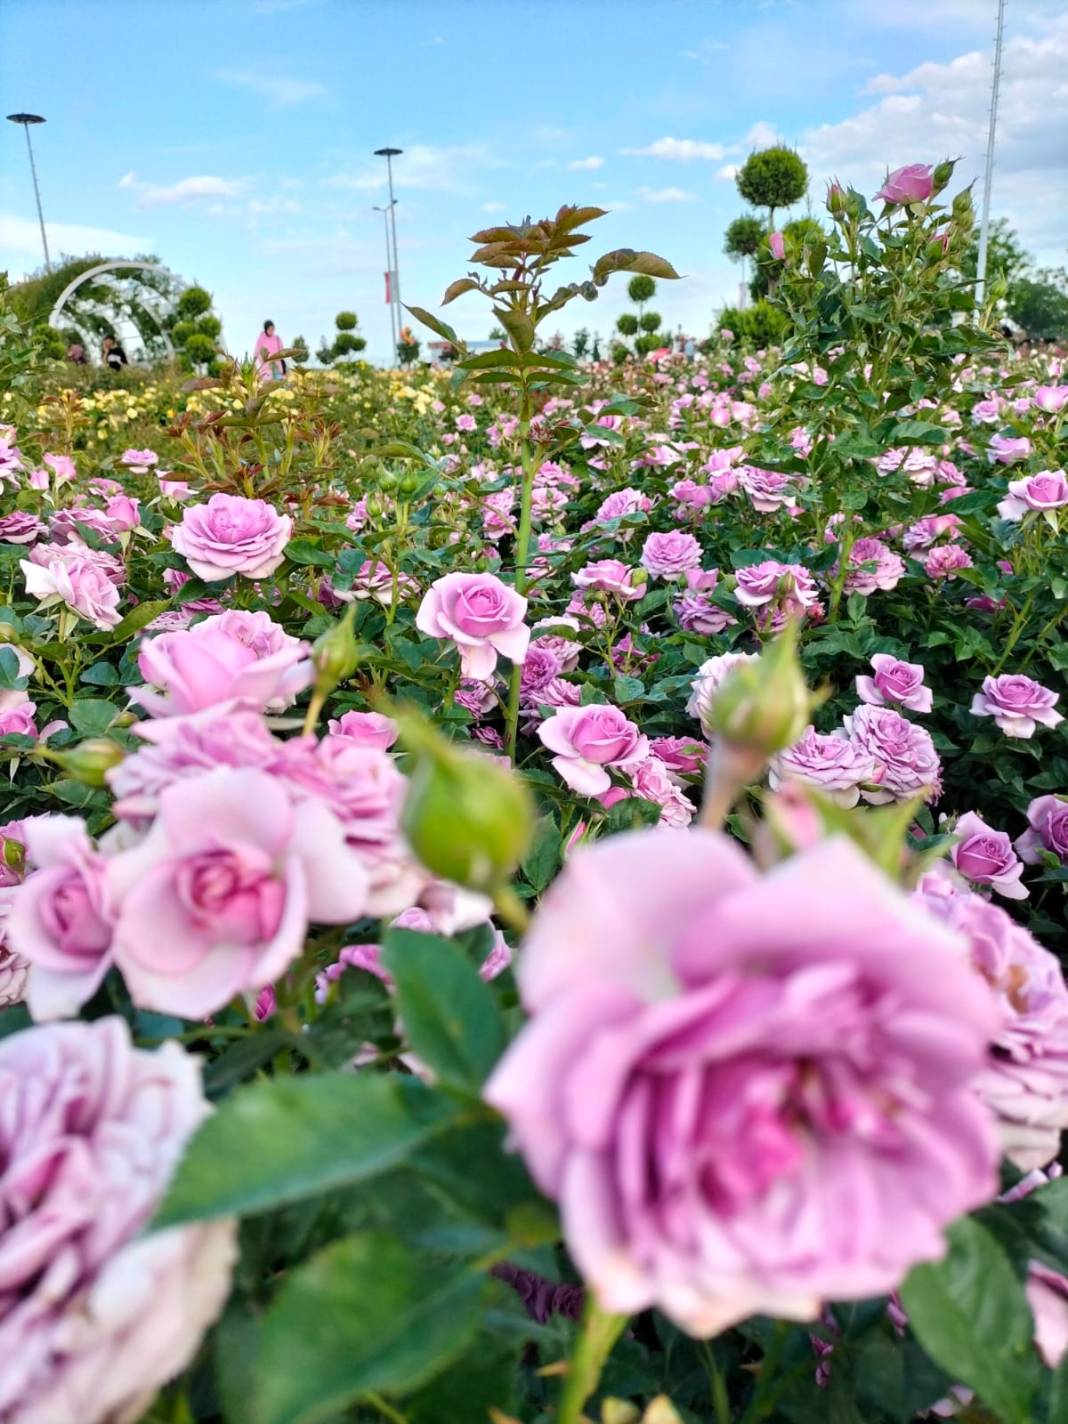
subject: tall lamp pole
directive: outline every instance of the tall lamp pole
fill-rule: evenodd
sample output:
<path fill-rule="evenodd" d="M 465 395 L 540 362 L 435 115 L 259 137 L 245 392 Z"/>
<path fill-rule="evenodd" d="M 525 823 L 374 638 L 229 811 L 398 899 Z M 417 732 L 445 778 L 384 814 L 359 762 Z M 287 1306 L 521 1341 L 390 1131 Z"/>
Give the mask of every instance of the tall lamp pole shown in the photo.
<path fill-rule="evenodd" d="M 30 126 L 47 122 L 42 116 L 30 113 L 15 113 L 7 116 L 8 120 L 24 127 L 35 196 L 45 260 L 46 271 L 51 271 L 51 265 L 34 158 L 30 134 Z"/>
<path fill-rule="evenodd" d="M 396 343 L 403 321 L 399 285 L 399 264 L 395 218 L 396 200 L 394 196 L 392 177 L 392 158 L 403 153 L 399 148 L 385 147 L 375 151 L 375 156 L 386 157 L 389 195 L 389 219 L 392 232 L 393 260 L 391 293 L 395 307 L 396 332 L 393 359 L 397 360 Z"/>
<path fill-rule="evenodd" d="M 982 209 L 977 264 L 977 281 L 976 296 L 977 306 L 981 308 L 985 290 L 992 181 L 994 160 L 1003 34 L 1005 0 L 997 0 L 997 11 L 992 84 Z"/>
<path fill-rule="evenodd" d="M 373 204 L 373 210 L 383 214 L 387 261 L 387 271 L 389 286 L 389 302 L 392 348 L 395 355 L 397 342 L 396 314 L 393 295 L 395 280 L 395 262 L 390 237 L 389 220 L 392 204 L 382 207 Z"/>

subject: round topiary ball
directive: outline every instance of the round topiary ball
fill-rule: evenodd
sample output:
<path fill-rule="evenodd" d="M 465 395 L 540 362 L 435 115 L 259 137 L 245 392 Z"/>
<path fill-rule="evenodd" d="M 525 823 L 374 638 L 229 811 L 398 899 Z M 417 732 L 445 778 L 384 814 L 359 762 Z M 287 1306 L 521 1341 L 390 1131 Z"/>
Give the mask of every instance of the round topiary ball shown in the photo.
<path fill-rule="evenodd" d="M 737 174 L 736 183 L 741 196 L 755 206 L 769 209 L 772 216 L 776 209 L 790 206 L 804 196 L 808 185 L 808 170 L 804 162 L 794 150 L 784 146 L 776 146 L 752 153 Z"/>
<path fill-rule="evenodd" d="M 340 311 L 335 318 L 335 323 L 338 330 L 342 332 L 349 332 L 355 329 L 358 323 L 357 315 L 353 312 L 349 311 Z"/>

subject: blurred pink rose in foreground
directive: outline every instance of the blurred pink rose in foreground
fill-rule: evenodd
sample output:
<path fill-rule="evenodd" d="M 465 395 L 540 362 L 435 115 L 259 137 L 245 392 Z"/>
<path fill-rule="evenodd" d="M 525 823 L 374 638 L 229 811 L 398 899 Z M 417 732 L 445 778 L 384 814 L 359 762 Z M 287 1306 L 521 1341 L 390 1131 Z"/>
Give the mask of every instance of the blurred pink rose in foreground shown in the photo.
<path fill-rule="evenodd" d="M 110 1016 L 90 1023 L 70 1023 L 25 1030 L 0 1042 L 0 1095 L 6 1107 L 0 1123 L 0 1214 L 5 1226 L 0 1255 L 4 1292 L 0 1313 L 0 1416 L 8 1424 L 121 1424 L 141 1418 L 159 1388 L 190 1364 L 205 1331 L 225 1304 L 236 1254 L 236 1223 L 227 1219 L 144 1234 L 186 1144 L 208 1112 L 196 1060 L 173 1041 L 152 1052 L 134 1049 L 124 1021 Z"/>
<path fill-rule="evenodd" d="M 996 1194 L 997 1145 L 990 1116 L 970 1090 L 999 1022 L 990 991 L 960 953 L 959 939 L 909 900 L 844 839 L 823 842 L 760 877 L 736 843 L 714 832 L 652 830 L 619 837 L 573 853 L 536 915 L 516 973 L 529 1020 L 489 1081 L 485 1097 L 508 1118 L 517 1144 L 541 1189 L 560 1203 L 568 1249 L 605 1310 L 629 1314 L 656 1305 L 693 1335 L 712 1335 L 755 1313 L 813 1320 L 824 1299 L 862 1298 L 891 1290 L 915 1263 L 944 1254 L 943 1227 Z"/>

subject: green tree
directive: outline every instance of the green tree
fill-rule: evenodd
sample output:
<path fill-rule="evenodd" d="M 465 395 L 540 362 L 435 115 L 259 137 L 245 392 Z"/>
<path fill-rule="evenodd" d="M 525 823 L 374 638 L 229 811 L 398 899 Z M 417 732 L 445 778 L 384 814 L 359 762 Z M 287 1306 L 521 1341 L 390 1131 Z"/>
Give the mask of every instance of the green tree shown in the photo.
<path fill-rule="evenodd" d="M 179 298 L 175 309 L 178 319 L 194 319 L 209 312 L 212 304 L 212 295 L 202 287 L 194 285 L 185 289 Z"/>
<path fill-rule="evenodd" d="M 344 310 L 336 314 L 335 321 L 336 332 L 331 343 L 324 338 L 317 354 L 319 361 L 325 365 L 333 364 L 346 357 L 354 355 L 366 348 L 366 339 L 357 333 L 358 318 L 355 312 Z"/>
<path fill-rule="evenodd" d="M 644 333 L 649 334 L 655 333 L 661 327 L 662 319 L 659 313 L 652 311 L 642 312 L 642 314 L 639 319 L 639 325 Z"/>
<path fill-rule="evenodd" d="M 730 222 L 725 234 L 724 251 L 735 260 L 754 257 L 765 235 L 764 226 L 760 219 L 752 215 L 743 215 Z"/>
<path fill-rule="evenodd" d="M 616 328 L 620 334 L 626 337 L 631 337 L 635 336 L 639 329 L 638 317 L 634 314 L 629 312 L 625 312 L 617 319 Z"/>
<path fill-rule="evenodd" d="M 645 274 L 640 273 L 632 277 L 628 284 L 627 290 L 629 299 L 639 306 L 639 315 L 645 303 L 652 299 L 655 294 L 656 284 L 653 278 Z"/>
<path fill-rule="evenodd" d="M 350 331 L 355 330 L 358 324 L 358 318 L 355 312 L 345 310 L 338 313 L 335 319 L 335 324 L 338 330 L 343 331 Z"/>
<path fill-rule="evenodd" d="M 590 348 L 590 334 L 587 328 L 580 328 L 574 335 L 572 339 L 572 354 L 580 361 L 585 358 Z"/>
<path fill-rule="evenodd" d="M 1002 277 L 1009 285 L 1031 265 L 1031 258 L 1024 248 L 1017 234 L 1007 218 L 1001 217 L 991 222 L 988 234 L 986 275 L 988 283 Z M 966 249 L 962 267 L 963 274 L 972 280 L 976 278 L 978 266 L 978 229 Z"/>
<path fill-rule="evenodd" d="M 1068 273 L 1063 269 L 1040 269 L 1030 274 L 1019 277 L 1009 285 L 1006 297 L 1006 308 L 1009 316 L 1021 326 L 1032 340 L 1062 340 L 1068 337 Z"/>
<path fill-rule="evenodd" d="M 774 229 L 775 210 L 791 206 L 805 195 L 808 185 L 808 170 L 806 164 L 794 150 L 784 146 L 774 146 L 751 154 L 736 176 L 736 182 L 740 195 L 753 206 L 768 210 L 768 231 Z"/>
<path fill-rule="evenodd" d="M 302 335 L 295 336 L 292 342 L 293 356 L 293 360 L 296 364 L 303 365 L 308 361 L 310 354 L 306 340 Z"/>

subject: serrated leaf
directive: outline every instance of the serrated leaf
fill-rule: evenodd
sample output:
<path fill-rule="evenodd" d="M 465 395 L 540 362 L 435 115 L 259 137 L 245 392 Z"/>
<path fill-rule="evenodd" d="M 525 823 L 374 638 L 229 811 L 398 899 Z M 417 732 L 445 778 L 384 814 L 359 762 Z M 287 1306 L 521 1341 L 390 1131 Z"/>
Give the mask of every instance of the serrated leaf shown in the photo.
<path fill-rule="evenodd" d="M 478 288 L 478 283 L 474 278 L 466 277 L 458 279 L 449 285 L 442 298 L 440 306 L 446 305 L 467 292 Z"/>
<path fill-rule="evenodd" d="M 465 1267 L 428 1259 L 394 1238 L 367 1232 L 338 1240 L 290 1275 L 264 1320 L 257 1386 L 257 1424 L 312 1424 L 333 1411 L 341 1411 L 368 1392 L 404 1393 L 419 1387 L 444 1369 L 462 1350 L 477 1328 L 487 1278 Z"/>
<path fill-rule="evenodd" d="M 341 1073 L 283 1079 L 254 1084 L 235 1093 L 203 1124 L 187 1148 L 156 1219 L 156 1227 L 226 1215 L 253 1214 L 363 1180 L 395 1166 L 424 1141 L 456 1120 L 456 1108 L 446 1098 L 411 1077 L 366 1073 L 356 1076 Z"/>
<path fill-rule="evenodd" d="M 142 602 L 123 618 L 117 626 L 103 633 L 93 635 L 85 640 L 94 643 L 119 643 L 128 641 L 133 634 L 141 630 L 171 607 L 171 601 L 166 599 Z"/>
<path fill-rule="evenodd" d="M 453 345 L 458 347 L 463 345 L 452 327 L 423 308 L 405 304 L 405 309 L 417 320 L 448 341 Z"/>

